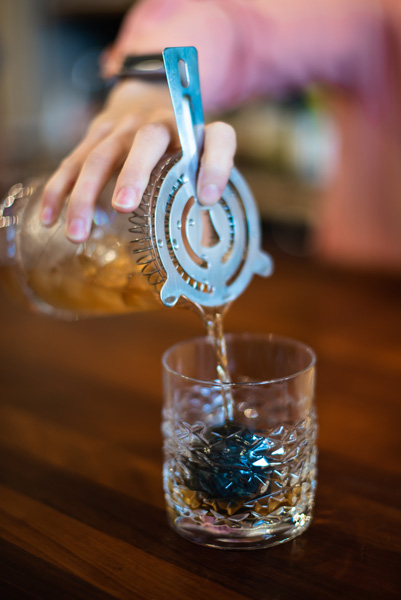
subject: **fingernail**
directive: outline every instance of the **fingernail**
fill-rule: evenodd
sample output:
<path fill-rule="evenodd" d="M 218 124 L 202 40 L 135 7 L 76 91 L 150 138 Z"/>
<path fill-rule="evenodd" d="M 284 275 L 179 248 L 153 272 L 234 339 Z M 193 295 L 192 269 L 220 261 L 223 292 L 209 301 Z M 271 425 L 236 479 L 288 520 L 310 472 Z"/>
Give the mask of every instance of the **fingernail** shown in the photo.
<path fill-rule="evenodd" d="M 135 191 L 132 187 L 126 186 L 119 190 L 113 204 L 116 207 L 127 209 L 129 208 L 132 209 L 136 206 L 136 201 L 137 195 Z"/>
<path fill-rule="evenodd" d="M 209 205 L 214 204 L 219 200 L 221 195 L 218 186 L 215 184 L 209 184 L 201 189 L 200 199 L 202 203 Z"/>
<path fill-rule="evenodd" d="M 80 242 L 85 240 L 87 236 L 87 230 L 86 223 L 83 219 L 79 218 L 74 218 L 69 222 L 67 229 L 67 235 L 69 239 L 73 241 Z"/>
<path fill-rule="evenodd" d="M 51 224 L 53 219 L 53 211 L 51 207 L 47 206 L 43 209 L 43 210 L 41 214 L 41 220 L 42 224 L 46 226 Z"/>

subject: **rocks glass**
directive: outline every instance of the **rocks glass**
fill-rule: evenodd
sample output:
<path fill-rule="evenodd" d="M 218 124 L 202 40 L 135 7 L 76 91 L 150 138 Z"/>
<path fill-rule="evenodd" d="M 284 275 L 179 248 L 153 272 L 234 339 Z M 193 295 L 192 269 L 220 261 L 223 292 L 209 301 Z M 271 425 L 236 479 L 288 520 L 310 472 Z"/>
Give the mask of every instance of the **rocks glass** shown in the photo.
<path fill-rule="evenodd" d="M 215 352 L 211 340 L 205 337 L 182 342 L 167 350 L 163 357 L 164 389 L 163 431 L 164 437 L 164 487 L 170 525 L 182 536 L 194 542 L 217 548 L 246 549 L 264 548 L 290 540 L 303 532 L 311 523 L 316 481 L 316 419 L 314 405 L 315 357 L 313 350 L 298 341 L 273 335 L 245 334 L 226 334 L 230 381 L 222 385 L 217 378 Z M 230 419 L 225 405 L 229 399 L 231 404 Z"/>

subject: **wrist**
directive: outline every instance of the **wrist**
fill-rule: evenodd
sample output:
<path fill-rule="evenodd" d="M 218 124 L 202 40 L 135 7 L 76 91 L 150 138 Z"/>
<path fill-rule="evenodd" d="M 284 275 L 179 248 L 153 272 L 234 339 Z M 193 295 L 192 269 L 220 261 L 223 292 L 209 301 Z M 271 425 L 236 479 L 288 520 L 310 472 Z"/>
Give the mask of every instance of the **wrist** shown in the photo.
<path fill-rule="evenodd" d="M 132 101 L 135 97 L 136 99 L 157 98 L 161 98 L 165 97 L 171 103 L 169 92 L 167 85 L 155 85 L 148 81 L 132 79 L 123 79 L 117 81 L 110 91 L 109 96 L 109 102 L 113 102 L 115 100 L 122 100 Z"/>
<path fill-rule="evenodd" d="M 162 110 L 172 113 L 172 107 L 171 100 L 167 85 L 157 85 L 144 81 L 132 79 L 127 79 L 118 82 L 112 89 L 109 94 L 106 104 L 106 110 L 112 113 L 135 113 L 139 115 L 148 115 L 156 111 Z"/>

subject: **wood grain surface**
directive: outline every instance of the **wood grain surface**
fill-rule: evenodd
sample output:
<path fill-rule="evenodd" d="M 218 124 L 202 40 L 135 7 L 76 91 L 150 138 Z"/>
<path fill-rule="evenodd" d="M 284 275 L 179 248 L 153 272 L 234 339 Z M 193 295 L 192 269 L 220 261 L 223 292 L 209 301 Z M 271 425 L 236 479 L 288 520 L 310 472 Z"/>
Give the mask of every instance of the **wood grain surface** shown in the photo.
<path fill-rule="evenodd" d="M 162 489 L 161 418 L 162 389 L 160 359 L 164 350 L 176 341 L 204 333 L 196 316 L 189 311 L 176 309 L 68 323 L 29 313 L 0 291 L 0 599 L 143 599 L 150 600 L 219 599 L 372 599 L 400 597 L 401 543 L 401 277 L 335 269 L 302 259 L 276 255 L 276 273 L 268 280 L 256 279 L 227 315 L 226 331 L 270 331 L 300 339 L 314 347 L 318 355 L 319 479 L 314 523 L 306 533 L 291 542 L 265 550 L 243 552 L 206 549 L 182 539 L 167 526 Z"/>

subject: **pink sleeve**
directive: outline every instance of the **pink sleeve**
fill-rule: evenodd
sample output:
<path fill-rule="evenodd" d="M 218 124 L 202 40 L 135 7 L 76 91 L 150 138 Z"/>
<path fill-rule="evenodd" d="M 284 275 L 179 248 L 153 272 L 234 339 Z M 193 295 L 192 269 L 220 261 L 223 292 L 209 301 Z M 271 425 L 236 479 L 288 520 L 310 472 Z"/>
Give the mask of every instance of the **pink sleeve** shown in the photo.
<path fill-rule="evenodd" d="M 193 45 L 198 47 L 203 101 L 207 110 L 233 107 L 251 98 L 266 95 L 277 96 L 316 81 L 341 86 L 358 93 L 372 104 L 376 104 L 385 88 L 386 25 L 381 0 L 143 0 L 128 13 L 120 33 L 105 62 L 105 73 L 109 75 L 115 71 L 125 55 L 160 51 L 167 46 Z"/>

